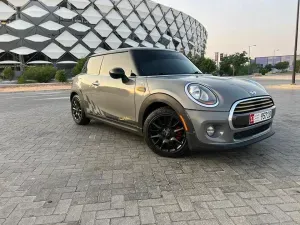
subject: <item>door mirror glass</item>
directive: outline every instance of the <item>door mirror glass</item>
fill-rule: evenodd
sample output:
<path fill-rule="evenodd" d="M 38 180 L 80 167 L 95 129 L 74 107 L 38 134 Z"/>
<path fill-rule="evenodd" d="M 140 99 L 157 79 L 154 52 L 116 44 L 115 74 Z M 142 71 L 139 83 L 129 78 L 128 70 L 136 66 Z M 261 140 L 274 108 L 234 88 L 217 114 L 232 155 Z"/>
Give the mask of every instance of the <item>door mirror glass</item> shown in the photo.
<path fill-rule="evenodd" d="M 126 77 L 125 72 L 122 68 L 115 68 L 111 70 L 110 69 L 110 73 L 109 71 L 111 77 L 114 79 L 120 79 Z"/>

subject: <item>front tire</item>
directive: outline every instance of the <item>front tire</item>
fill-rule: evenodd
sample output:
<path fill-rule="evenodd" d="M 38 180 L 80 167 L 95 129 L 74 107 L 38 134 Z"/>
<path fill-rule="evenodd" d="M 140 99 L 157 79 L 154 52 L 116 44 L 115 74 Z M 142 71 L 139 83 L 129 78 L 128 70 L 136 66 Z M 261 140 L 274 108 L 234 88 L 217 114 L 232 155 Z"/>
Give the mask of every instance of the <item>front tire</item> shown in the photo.
<path fill-rule="evenodd" d="M 84 109 L 83 109 L 81 101 L 78 95 L 76 95 L 72 98 L 71 103 L 71 110 L 73 119 L 76 124 L 81 125 L 86 125 L 90 123 L 90 119 L 86 117 Z"/>
<path fill-rule="evenodd" d="M 186 134 L 183 123 L 175 111 L 168 107 L 164 107 L 158 109 L 154 111 L 147 117 L 143 127 L 144 133 L 144 137 L 145 141 L 148 145 L 155 153 L 165 157 L 180 157 L 184 155 L 188 152 L 188 145 L 187 141 Z"/>

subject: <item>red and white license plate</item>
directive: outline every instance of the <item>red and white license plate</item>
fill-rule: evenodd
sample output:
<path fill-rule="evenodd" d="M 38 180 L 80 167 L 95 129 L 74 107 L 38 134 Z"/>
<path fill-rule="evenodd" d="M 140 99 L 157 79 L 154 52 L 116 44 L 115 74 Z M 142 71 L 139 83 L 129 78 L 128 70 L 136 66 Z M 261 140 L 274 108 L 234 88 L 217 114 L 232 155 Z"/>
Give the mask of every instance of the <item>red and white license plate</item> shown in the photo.
<path fill-rule="evenodd" d="M 272 110 L 268 110 L 268 111 L 252 114 L 250 114 L 249 119 L 249 124 L 251 125 L 262 122 L 268 120 L 272 118 Z"/>

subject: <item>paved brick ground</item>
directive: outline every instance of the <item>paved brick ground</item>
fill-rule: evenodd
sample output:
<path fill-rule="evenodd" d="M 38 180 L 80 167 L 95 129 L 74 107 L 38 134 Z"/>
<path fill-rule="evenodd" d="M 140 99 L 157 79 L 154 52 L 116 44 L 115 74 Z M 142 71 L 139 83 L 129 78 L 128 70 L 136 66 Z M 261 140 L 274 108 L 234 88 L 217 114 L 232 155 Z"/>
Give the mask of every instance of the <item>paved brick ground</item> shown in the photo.
<path fill-rule="evenodd" d="M 222 152 L 202 152 L 180 159 L 162 158 L 152 153 L 146 146 L 141 138 L 96 122 L 84 128 L 74 125 L 69 112 L 67 93 L 40 93 L 0 94 L 0 224 L 22 225 L 41 224 L 81 225 L 113 225 L 158 224 L 164 225 L 237 224 L 300 224 L 300 90 L 270 90 L 274 97 L 278 108 L 278 112 L 275 123 L 277 134 L 266 141 L 244 149 Z"/>

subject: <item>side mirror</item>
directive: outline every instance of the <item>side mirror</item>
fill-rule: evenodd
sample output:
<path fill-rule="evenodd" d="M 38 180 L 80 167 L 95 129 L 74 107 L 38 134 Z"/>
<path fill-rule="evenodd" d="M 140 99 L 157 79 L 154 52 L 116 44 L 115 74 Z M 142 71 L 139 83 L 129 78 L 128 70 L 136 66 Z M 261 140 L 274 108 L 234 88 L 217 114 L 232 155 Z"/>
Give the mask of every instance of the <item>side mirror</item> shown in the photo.
<path fill-rule="evenodd" d="M 110 73 L 109 71 L 111 77 L 114 79 L 120 79 L 126 77 L 125 72 L 122 68 L 112 68 L 114 69 L 110 70 Z"/>

